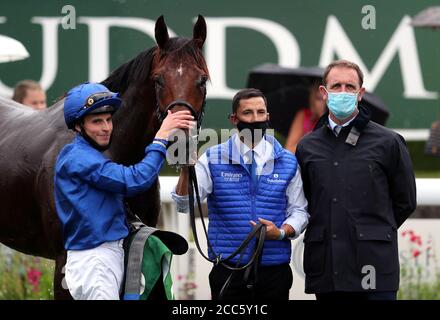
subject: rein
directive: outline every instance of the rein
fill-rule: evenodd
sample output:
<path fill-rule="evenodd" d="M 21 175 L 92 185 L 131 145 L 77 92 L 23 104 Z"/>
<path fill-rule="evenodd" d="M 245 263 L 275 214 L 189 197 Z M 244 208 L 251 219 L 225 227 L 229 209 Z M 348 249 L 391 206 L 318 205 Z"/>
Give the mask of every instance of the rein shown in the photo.
<path fill-rule="evenodd" d="M 258 223 L 246 237 L 235 251 L 225 258 L 215 252 L 208 238 L 206 225 L 204 220 L 196 174 L 195 170 L 195 166 L 188 166 L 188 170 L 189 174 L 188 181 L 189 206 L 190 212 L 190 221 L 196 246 L 200 254 L 208 261 L 217 265 L 221 265 L 226 268 L 233 271 L 246 270 L 244 278 L 247 283 L 252 268 L 254 271 L 255 279 L 257 274 L 257 268 L 260 262 L 266 233 L 266 226 Z M 197 205 L 208 247 L 208 251 L 210 251 L 214 257 L 214 259 L 210 259 L 207 255 L 204 254 L 200 246 L 196 228 L 195 205 L 195 201 L 197 201 Z M 246 249 L 250 242 L 256 236 L 256 241 L 254 250 L 247 264 L 240 266 L 240 264 Z M 221 289 L 219 296 L 221 300 L 233 276 L 233 272 L 232 272 Z M 235 267 L 230 265 L 229 262 L 238 255 L 240 255 Z M 248 288 L 253 289 L 253 285 L 248 283 Z M 194 195 L 194 189 L 195 191 L 195 198 Z"/>

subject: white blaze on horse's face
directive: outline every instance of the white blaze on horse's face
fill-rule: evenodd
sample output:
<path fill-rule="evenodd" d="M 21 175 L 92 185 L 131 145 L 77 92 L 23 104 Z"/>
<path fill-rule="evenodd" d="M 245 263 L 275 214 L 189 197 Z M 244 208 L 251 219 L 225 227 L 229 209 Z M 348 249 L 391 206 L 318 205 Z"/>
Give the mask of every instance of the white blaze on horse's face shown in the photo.
<path fill-rule="evenodd" d="M 162 106 L 162 110 L 171 103 L 177 100 L 182 100 L 193 106 L 196 112 L 199 112 L 203 104 L 206 90 L 205 84 L 208 78 L 207 73 L 203 65 L 197 65 L 197 58 L 192 56 L 192 51 L 185 52 L 185 48 L 176 54 L 166 56 L 158 60 L 154 69 L 152 78 L 155 83 L 156 89 L 156 96 L 159 106 Z M 185 106 L 177 106 L 171 111 L 186 110 Z M 183 54 L 184 58 L 179 57 Z"/>
<path fill-rule="evenodd" d="M 177 71 L 180 77 L 182 76 L 183 72 L 182 63 L 180 63 L 179 68 L 178 67 Z"/>

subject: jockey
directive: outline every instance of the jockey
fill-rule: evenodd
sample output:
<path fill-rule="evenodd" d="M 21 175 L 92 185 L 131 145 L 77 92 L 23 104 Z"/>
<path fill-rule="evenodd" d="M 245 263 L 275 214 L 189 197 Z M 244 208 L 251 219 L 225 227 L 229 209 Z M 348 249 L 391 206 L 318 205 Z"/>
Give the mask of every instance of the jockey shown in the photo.
<path fill-rule="evenodd" d="M 118 300 L 124 273 L 124 254 L 122 243 L 129 231 L 122 198 L 136 195 L 149 189 L 158 176 L 166 155 L 167 138 L 174 129 L 191 129 L 193 118 L 189 111 L 169 112 L 164 120 L 153 141 L 145 150 L 145 157 L 137 164 L 130 166 L 124 166 L 113 162 L 102 152 L 109 147 L 113 130 L 112 115 L 120 108 L 121 100 L 117 94 L 110 91 L 103 85 L 96 83 L 84 83 L 70 90 L 67 95 L 64 105 L 64 117 L 68 128 L 74 130 L 77 134 L 73 141 L 65 146 L 58 155 L 55 170 L 55 202 L 58 215 L 62 224 L 64 246 L 67 251 L 67 262 L 65 268 L 65 281 L 74 300 L 93 299 Z"/>

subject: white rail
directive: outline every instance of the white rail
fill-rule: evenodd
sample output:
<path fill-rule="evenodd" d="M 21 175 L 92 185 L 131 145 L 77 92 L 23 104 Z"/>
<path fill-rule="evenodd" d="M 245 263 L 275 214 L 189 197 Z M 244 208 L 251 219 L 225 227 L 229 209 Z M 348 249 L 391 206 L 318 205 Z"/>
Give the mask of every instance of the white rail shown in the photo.
<path fill-rule="evenodd" d="M 393 130 L 400 134 L 404 137 L 406 141 L 424 141 L 428 140 L 429 136 L 429 129 L 406 129 L 394 128 L 396 129 L 391 129 Z"/>
<path fill-rule="evenodd" d="M 433 206 L 440 206 L 440 179 L 421 178 L 416 180 L 417 190 L 417 204 L 422 206 L 426 205 Z M 178 177 L 172 176 L 161 176 L 160 178 L 161 192 L 160 190 L 162 203 L 172 203 L 173 201 L 171 198 L 170 194 L 172 190 L 177 183 Z"/>

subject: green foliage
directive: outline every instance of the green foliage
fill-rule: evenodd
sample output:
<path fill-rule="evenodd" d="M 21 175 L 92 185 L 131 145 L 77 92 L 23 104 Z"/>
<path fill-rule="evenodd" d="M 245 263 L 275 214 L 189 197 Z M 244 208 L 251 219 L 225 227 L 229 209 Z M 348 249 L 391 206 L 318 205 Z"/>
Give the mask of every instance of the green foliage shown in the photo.
<path fill-rule="evenodd" d="M 0 300 L 49 300 L 53 299 L 53 283 L 54 261 L 22 254 L 0 245 Z"/>
<path fill-rule="evenodd" d="M 421 275 L 423 271 L 420 266 L 416 271 L 415 276 L 409 276 L 411 271 L 406 269 L 405 266 L 401 268 L 401 277 L 402 279 L 399 292 L 398 293 L 398 300 L 440 300 L 440 272 L 436 273 L 435 280 L 431 282 L 423 281 Z"/>

